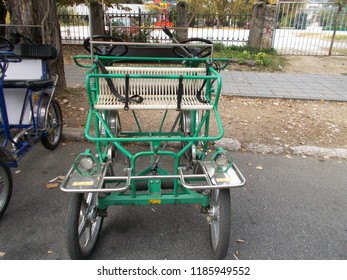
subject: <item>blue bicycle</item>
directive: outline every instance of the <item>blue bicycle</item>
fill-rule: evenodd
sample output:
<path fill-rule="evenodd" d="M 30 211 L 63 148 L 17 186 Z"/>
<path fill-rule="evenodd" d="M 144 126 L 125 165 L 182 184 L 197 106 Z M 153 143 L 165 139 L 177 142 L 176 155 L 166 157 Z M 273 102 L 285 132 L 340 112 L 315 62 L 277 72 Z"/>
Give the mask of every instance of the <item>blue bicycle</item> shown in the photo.
<path fill-rule="evenodd" d="M 15 44 L 11 41 L 3 37 L 0 37 L 0 143 L 0 219 L 5 212 L 10 200 L 13 186 L 10 168 L 14 168 L 18 166 L 18 161 L 29 151 L 30 151 L 35 143 L 41 142 L 46 149 L 53 150 L 59 145 L 62 133 L 62 113 L 59 104 L 54 98 L 55 89 L 58 79 L 58 75 L 51 75 L 46 62 L 50 59 L 54 59 L 57 55 L 56 49 L 50 45 L 37 45 L 31 42 L 30 44 Z"/>

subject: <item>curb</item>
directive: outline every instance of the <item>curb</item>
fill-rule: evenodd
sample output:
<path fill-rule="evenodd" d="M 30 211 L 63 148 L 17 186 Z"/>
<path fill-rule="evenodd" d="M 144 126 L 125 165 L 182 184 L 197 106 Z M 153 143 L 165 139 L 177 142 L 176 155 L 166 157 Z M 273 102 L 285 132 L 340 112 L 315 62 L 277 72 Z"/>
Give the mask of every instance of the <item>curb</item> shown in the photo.
<path fill-rule="evenodd" d="M 263 154 L 274 154 L 278 155 L 283 154 L 288 154 L 304 156 L 321 157 L 325 159 L 331 158 L 342 159 L 347 160 L 347 149 L 341 148 L 328 148 L 312 146 L 302 146 L 286 147 L 274 145 L 260 144 L 258 143 L 242 144 L 237 140 L 229 138 L 224 138 L 217 141 L 215 143 L 227 150 L 232 151 L 242 151 Z M 63 137 L 65 140 L 76 141 L 86 141 L 83 128 L 73 128 L 63 127 Z"/>

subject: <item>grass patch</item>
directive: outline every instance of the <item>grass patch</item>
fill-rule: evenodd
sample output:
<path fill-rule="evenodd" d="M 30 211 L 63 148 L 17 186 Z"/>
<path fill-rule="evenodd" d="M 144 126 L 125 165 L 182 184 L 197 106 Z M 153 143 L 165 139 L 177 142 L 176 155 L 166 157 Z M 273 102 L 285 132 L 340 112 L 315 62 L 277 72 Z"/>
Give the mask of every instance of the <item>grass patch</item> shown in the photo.
<path fill-rule="evenodd" d="M 264 49 L 256 48 L 248 46 L 226 46 L 220 43 L 219 43 L 214 46 L 215 48 L 215 57 L 222 57 L 232 59 L 230 60 L 237 63 L 240 65 L 249 65 L 253 67 L 258 71 L 280 71 L 285 66 L 286 60 L 283 56 L 278 55 L 274 49 Z"/>

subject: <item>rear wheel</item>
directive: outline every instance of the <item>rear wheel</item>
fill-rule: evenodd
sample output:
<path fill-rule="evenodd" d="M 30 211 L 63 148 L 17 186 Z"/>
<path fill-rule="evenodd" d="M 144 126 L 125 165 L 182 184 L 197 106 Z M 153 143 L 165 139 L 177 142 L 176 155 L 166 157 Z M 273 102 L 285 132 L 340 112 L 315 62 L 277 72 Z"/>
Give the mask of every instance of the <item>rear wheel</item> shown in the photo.
<path fill-rule="evenodd" d="M 86 259 L 90 257 L 94 250 L 97 243 L 102 226 L 103 221 L 103 217 L 98 215 L 97 198 L 98 194 L 94 193 L 75 193 L 72 197 L 69 208 L 68 214 L 67 237 L 67 244 L 69 255 L 71 259 Z"/>
<path fill-rule="evenodd" d="M 6 210 L 10 200 L 12 193 L 13 185 L 11 172 L 9 168 L 5 162 L 1 161 L 0 162 L 0 218 L 2 217 Z"/>
<path fill-rule="evenodd" d="M 47 126 L 45 131 L 42 135 L 41 138 L 41 142 L 44 147 L 49 150 L 53 150 L 56 149 L 59 144 L 62 134 L 62 126 L 63 128 L 62 119 L 62 114 L 60 106 L 58 102 L 54 99 L 53 99 L 50 104 L 48 109 L 47 122 Z"/>
<path fill-rule="evenodd" d="M 192 137 L 199 126 L 201 122 L 203 115 L 204 111 L 194 111 L 194 112 L 184 110 L 186 111 L 182 111 L 182 116 L 180 122 L 180 131 L 183 133 L 184 137 Z M 185 159 L 189 161 L 190 162 L 194 162 L 199 158 L 197 154 L 197 149 L 203 144 L 201 141 L 196 144 L 193 144 L 190 149 L 187 150 L 184 154 Z M 182 149 L 190 142 L 186 141 L 181 141 L 181 149 Z M 200 132 L 197 136 L 201 136 L 203 134 Z M 195 124 L 193 123 L 194 121 L 195 119 Z"/>
<path fill-rule="evenodd" d="M 212 189 L 210 195 L 210 208 L 209 212 L 210 222 L 210 235 L 213 254 L 215 259 L 224 259 L 228 251 L 229 243 L 231 228 L 231 212 L 230 193 L 230 189 Z"/>

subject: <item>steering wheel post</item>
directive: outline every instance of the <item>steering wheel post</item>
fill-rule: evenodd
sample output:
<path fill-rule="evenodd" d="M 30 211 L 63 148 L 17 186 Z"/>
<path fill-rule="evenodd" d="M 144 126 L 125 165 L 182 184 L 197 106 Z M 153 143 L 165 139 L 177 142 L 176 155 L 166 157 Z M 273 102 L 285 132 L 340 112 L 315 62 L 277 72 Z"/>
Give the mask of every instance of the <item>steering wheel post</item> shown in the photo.
<path fill-rule="evenodd" d="M 85 39 L 83 45 L 86 50 L 90 53 L 95 54 L 93 55 L 112 56 L 124 56 L 128 51 L 128 47 L 125 45 L 112 44 L 115 42 L 123 42 L 123 39 L 108 35 L 95 35 L 91 38 L 89 37 Z M 100 44 L 90 44 L 93 43 L 90 41 L 100 41 Z M 115 51 L 118 47 L 119 52 Z M 110 41 L 110 44 L 106 43 Z"/>

